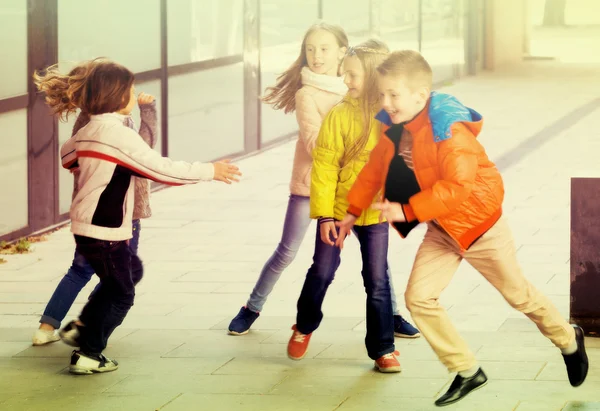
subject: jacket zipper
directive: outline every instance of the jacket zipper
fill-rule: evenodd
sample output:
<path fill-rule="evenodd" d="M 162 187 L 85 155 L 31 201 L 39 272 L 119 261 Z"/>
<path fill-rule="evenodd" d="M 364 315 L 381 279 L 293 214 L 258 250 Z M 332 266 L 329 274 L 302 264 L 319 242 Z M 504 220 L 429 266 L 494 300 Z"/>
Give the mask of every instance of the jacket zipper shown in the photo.
<path fill-rule="evenodd" d="M 460 243 L 455 237 L 454 235 L 450 234 L 450 233 L 439 220 L 435 220 L 439 226 L 443 229 L 448 236 L 452 238 L 452 239 L 459 247 L 461 251 L 461 253 L 465 251 Z M 422 185 L 417 172 L 416 173 L 417 167 L 417 163 L 415 162 L 414 149 L 413 151 L 412 158 L 413 162 L 414 170 L 413 170 L 418 183 L 420 188 L 422 189 L 423 185 Z M 414 147 L 414 141 L 415 141 L 413 136 L 413 149 Z"/>

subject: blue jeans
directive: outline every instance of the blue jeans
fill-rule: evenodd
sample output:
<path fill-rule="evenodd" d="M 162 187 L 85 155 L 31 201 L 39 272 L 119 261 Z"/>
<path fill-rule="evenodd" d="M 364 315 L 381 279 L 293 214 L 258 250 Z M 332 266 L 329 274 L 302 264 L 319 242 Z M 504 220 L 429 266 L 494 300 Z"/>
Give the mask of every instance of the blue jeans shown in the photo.
<path fill-rule="evenodd" d="M 387 222 L 368 226 L 355 226 L 353 230 L 359 241 L 363 263 L 362 274 L 367 297 L 366 302 L 366 324 L 367 330 L 365 342 L 369 358 L 376 359 L 395 350 L 394 341 L 393 316 L 387 259 L 389 226 Z M 304 334 L 310 334 L 318 328 L 323 317 L 322 306 L 327 290 L 333 279 L 341 261 L 339 248 L 325 244 L 320 238 L 320 224 L 318 224 L 313 264 L 308 271 L 300 297 L 297 304 L 297 330 Z"/>
<path fill-rule="evenodd" d="M 266 263 L 261 272 L 258 280 L 246 304 L 247 308 L 255 312 L 261 311 L 268 296 L 284 270 L 292 263 L 297 253 L 311 222 L 310 215 L 310 199 L 307 197 L 291 194 L 289 198 L 281 241 L 273 254 Z"/>
<path fill-rule="evenodd" d="M 56 329 L 60 328 L 61 323 L 81 290 L 85 287 L 95 273 L 94 269 L 80 253 L 76 249 L 72 265 L 55 290 L 39 322 L 47 324 L 52 326 Z M 139 238 L 141 227 L 140 220 L 133 220 L 133 236 L 129 243 L 129 246 L 133 254 L 137 255 L 139 243 Z M 98 284 L 91 294 L 97 291 L 100 284 Z"/>
<path fill-rule="evenodd" d="M 288 203 L 281 240 L 273 254 L 265 264 L 261 272 L 258 280 L 246 304 L 247 308 L 254 312 L 260 312 L 282 273 L 293 261 L 302 243 L 311 222 L 310 215 L 310 201 L 309 197 L 302 196 L 291 194 Z M 388 263 L 388 276 L 390 280 L 393 313 L 398 315 L 397 303 Z"/>

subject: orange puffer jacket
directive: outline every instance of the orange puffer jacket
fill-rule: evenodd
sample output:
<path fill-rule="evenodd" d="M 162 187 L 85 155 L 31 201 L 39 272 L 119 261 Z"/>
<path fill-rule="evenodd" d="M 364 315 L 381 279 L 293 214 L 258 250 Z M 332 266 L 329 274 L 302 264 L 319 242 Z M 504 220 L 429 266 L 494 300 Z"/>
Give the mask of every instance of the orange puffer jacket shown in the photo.
<path fill-rule="evenodd" d="M 483 147 L 476 139 L 482 127 L 482 115 L 464 106 L 454 96 L 432 92 L 426 108 L 414 119 L 403 127 L 413 135 L 412 157 L 415 175 L 421 191 L 411 196 L 408 203 L 402 205 L 408 222 L 425 222 L 435 220 L 465 251 L 477 239 L 490 229 L 501 216 L 504 193 L 502 178 L 494 163 L 490 161 Z M 382 138 L 372 152 L 369 161 L 362 170 L 348 195 L 350 213 L 357 215 L 370 206 L 377 193 L 384 188 L 390 163 L 396 154 L 395 145 L 385 132 L 392 126 L 389 116 L 383 111 L 376 117 L 384 123 Z"/>

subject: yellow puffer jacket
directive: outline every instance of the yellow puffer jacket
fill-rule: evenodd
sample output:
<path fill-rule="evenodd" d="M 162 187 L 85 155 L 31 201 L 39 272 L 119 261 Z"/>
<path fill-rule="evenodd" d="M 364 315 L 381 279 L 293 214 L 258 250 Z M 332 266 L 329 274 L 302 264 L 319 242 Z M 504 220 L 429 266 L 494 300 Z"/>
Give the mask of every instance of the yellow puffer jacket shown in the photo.
<path fill-rule="evenodd" d="M 350 147 L 361 135 L 363 118 L 358 100 L 346 96 L 340 103 L 332 108 L 322 123 L 313 154 L 313 164 L 311 178 L 310 205 L 310 218 L 332 217 L 338 220 L 342 220 L 347 211 L 349 204 L 347 196 L 358 175 L 369 159 L 370 153 L 377 144 L 380 137 L 381 124 L 377 121 L 373 121 L 369 139 L 363 151 L 354 159 L 342 167 L 342 163 L 346 147 Z M 379 223 L 379 211 L 368 208 L 362 212 L 361 216 L 356 220 L 356 225 L 365 226 Z M 375 116 L 377 110 L 373 110 L 371 118 Z"/>

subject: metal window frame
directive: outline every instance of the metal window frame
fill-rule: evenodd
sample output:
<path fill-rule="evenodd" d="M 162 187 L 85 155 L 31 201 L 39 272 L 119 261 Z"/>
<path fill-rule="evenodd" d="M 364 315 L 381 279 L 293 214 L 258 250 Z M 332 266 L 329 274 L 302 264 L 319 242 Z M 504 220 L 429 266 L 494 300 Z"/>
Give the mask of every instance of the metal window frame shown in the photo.
<path fill-rule="evenodd" d="M 37 93 L 30 74 L 57 62 L 58 58 L 58 0 L 28 0 L 27 27 L 28 73 L 27 94 L 0 99 L 0 113 L 27 108 L 28 170 L 28 224 L 14 231 L 0 235 L 0 240 L 11 240 L 51 229 L 66 222 L 69 218 L 68 213 L 59 214 L 58 148 L 58 120 L 51 116 L 42 95 Z M 168 120 L 169 114 L 168 107 L 169 77 L 244 63 L 244 150 L 223 156 L 228 158 L 248 155 L 261 149 L 260 136 L 260 118 L 261 110 L 259 98 L 260 92 L 260 0 L 244 0 L 243 7 L 244 41 L 243 53 L 229 56 L 172 66 L 168 64 L 167 0 L 160 0 L 160 20 L 161 63 L 159 68 L 142 72 L 135 73 L 136 81 L 141 82 L 161 80 L 161 154 L 166 157 L 169 152 Z M 154 184 L 154 189 L 161 189 L 162 185 Z"/>
<path fill-rule="evenodd" d="M 27 108 L 29 103 L 28 98 L 29 100 L 29 95 L 24 93 L 23 95 L 19 95 L 2 99 L 0 99 L 0 114 L 16 110 L 23 109 Z"/>
<path fill-rule="evenodd" d="M 57 157 L 58 149 L 58 122 L 51 114 L 46 104 L 44 95 L 37 92 L 32 76 L 35 71 L 43 69 L 57 62 L 58 54 L 58 37 L 57 22 L 58 0 L 29 0 L 27 21 L 28 73 L 23 73 L 27 75 L 28 95 L 27 126 L 28 150 L 28 210 L 29 230 L 35 232 L 56 223 L 59 206 Z"/>

